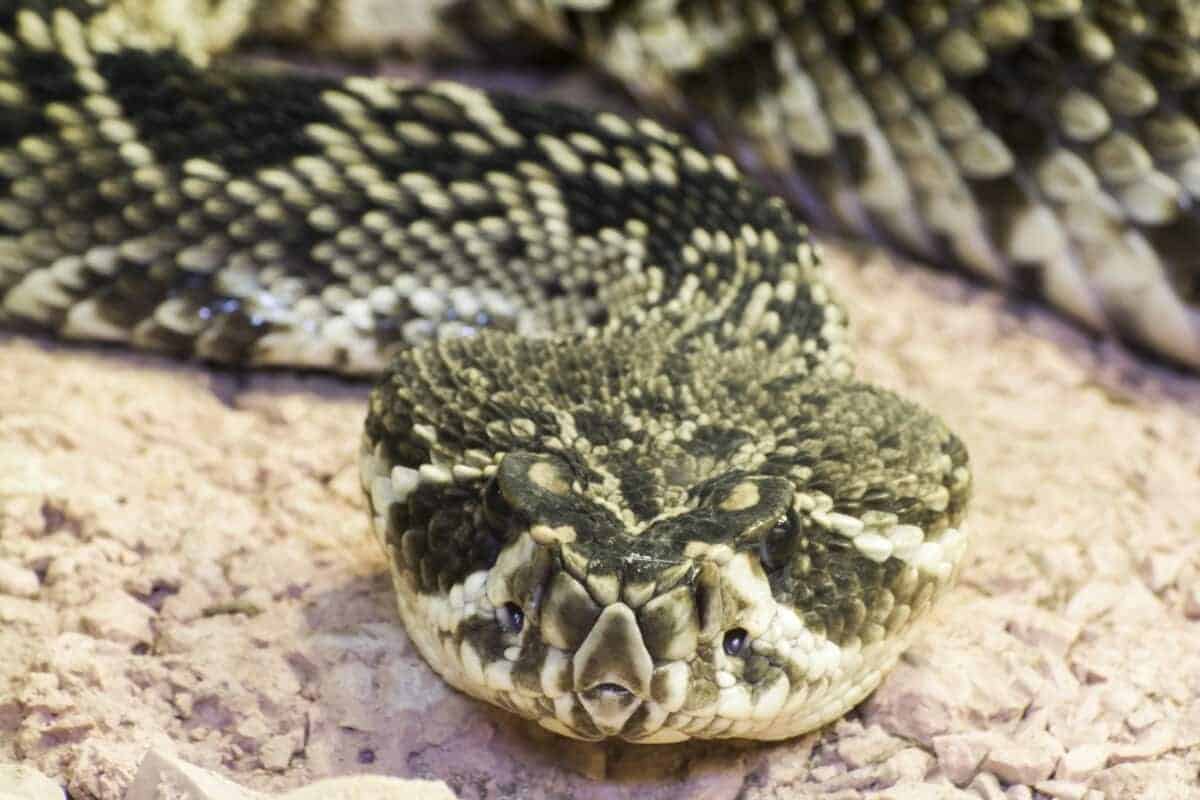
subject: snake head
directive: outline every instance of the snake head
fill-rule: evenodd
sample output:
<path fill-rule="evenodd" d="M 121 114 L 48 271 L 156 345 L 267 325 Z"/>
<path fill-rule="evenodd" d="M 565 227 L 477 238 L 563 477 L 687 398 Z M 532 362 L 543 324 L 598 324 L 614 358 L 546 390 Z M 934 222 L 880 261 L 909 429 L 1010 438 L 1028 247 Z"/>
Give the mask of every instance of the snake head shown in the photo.
<path fill-rule="evenodd" d="M 460 621 L 457 653 L 468 690 L 567 736 L 589 739 L 617 736 L 636 741 L 660 742 L 684 740 L 690 735 L 667 723 L 690 719 L 698 729 L 720 719 L 723 712 L 751 712 L 758 695 L 783 698 L 781 686 L 757 686 L 767 675 L 766 663 L 752 653 L 752 641 L 769 627 L 777 608 L 758 560 L 762 541 L 787 515 L 793 497 L 790 482 L 775 476 L 740 476 L 709 482 L 697 490 L 694 509 L 631 532 L 612 511 L 595 501 L 568 462 L 554 454 L 508 453 L 481 492 L 481 519 L 504 543 L 478 589 L 474 616 Z M 750 676 L 742 708 L 721 693 L 722 685 Z"/>
<path fill-rule="evenodd" d="M 368 438 L 363 471 L 378 533 L 389 553 L 402 618 L 414 643 L 429 663 L 454 686 L 561 734 L 582 739 L 620 738 L 640 742 L 671 742 L 691 738 L 785 738 L 835 719 L 866 696 L 907 645 L 916 621 L 952 580 L 966 539 L 957 528 L 969 483 L 962 445 L 937 421 L 888 394 L 854 384 L 802 396 L 785 385 L 773 407 L 799 406 L 751 457 L 703 470 L 705 455 L 669 461 L 666 447 L 654 460 L 627 460 L 610 447 L 606 461 L 593 448 L 588 459 L 521 424 L 524 440 L 499 453 L 476 456 L 466 447 L 450 453 L 450 433 L 426 447 L 431 431 L 401 420 L 393 429 L 411 436 Z M 663 501 L 645 515 L 630 513 L 629 504 L 644 491 L 656 491 Z M 753 443 L 749 436 L 712 432 L 710 441 Z"/>

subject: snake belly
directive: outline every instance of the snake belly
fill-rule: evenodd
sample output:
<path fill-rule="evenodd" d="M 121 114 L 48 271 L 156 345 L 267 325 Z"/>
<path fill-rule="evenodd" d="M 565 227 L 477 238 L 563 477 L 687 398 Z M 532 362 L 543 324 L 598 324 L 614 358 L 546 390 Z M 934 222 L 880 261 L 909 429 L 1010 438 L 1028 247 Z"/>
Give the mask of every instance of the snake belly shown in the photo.
<path fill-rule="evenodd" d="M 843 309 L 832 299 L 819 254 L 787 207 L 745 181 L 729 158 L 707 154 L 660 125 L 442 83 L 420 86 L 359 77 L 342 80 L 202 65 L 168 37 L 137 29 L 120 6 L 78 1 L 0 1 L 0 321 L 231 365 L 301 367 L 380 376 L 370 398 L 360 465 L 374 532 L 387 554 L 402 620 L 421 654 L 451 685 L 569 737 L 656 742 L 725 737 L 784 739 L 845 714 L 874 688 L 910 641 L 915 624 L 955 579 L 967 543 L 961 524 L 971 486 L 965 448 L 941 421 L 896 395 L 853 379 Z"/>

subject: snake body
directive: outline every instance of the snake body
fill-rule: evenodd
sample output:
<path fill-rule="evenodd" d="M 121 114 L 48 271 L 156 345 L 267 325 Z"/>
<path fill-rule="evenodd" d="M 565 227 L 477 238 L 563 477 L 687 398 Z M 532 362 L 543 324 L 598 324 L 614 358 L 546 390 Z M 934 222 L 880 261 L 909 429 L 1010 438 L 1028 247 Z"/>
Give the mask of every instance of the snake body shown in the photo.
<path fill-rule="evenodd" d="M 1200 4 L 1193 0 L 921 0 L 850 2 L 843 0 L 751 0 L 747 3 L 676 0 L 669 2 L 602 3 L 604 13 L 540 20 L 543 28 L 580 40 L 592 57 L 643 95 L 676 107 L 702 111 L 720 123 L 727 142 L 750 141 L 750 160 L 762 170 L 784 176 L 781 185 L 823 227 L 883 240 L 930 262 L 952 263 L 993 283 L 1035 294 L 1093 330 L 1118 335 L 1186 368 L 1200 369 Z"/>
<path fill-rule="evenodd" d="M 968 539 L 961 528 L 971 484 L 964 445 L 932 414 L 853 377 L 843 309 L 832 299 L 819 253 L 787 206 L 747 181 L 728 157 L 710 154 L 661 125 L 460 86 L 247 71 L 198 54 L 188 19 L 145 24 L 132 2 L 0 0 L 0 321 L 231 364 L 293 366 L 379 376 L 370 398 L 360 464 L 373 530 L 387 554 L 402 620 L 420 653 L 451 685 L 569 737 L 657 742 L 720 737 L 785 738 L 841 716 L 874 688 L 911 639 L 917 622 L 954 581 Z M 677 91 L 777 147 L 760 151 L 801 170 L 842 223 L 880 226 L 916 250 L 928 246 L 992 268 L 1041 265 L 1048 295 L 1061 300 L 1071 269 L 1131 269 L 1128 331 L 1180 361 L 1195 359 L 1194 256 L 1179 242 L 1195 232 L 1195 7 L 1173 2 L 817 3 L 751 2 L 739 17 L 724 3 L 488 3 L 552 37 L 573 36 L 616 74 L 637 73 L 650 91 Z M 1027 81 L 1023 49 L 1072 67 L 1031 97 L 1027 136 L 1018 136 L 1010 98 L 972 102 Z M 1063 139 L 1051 99 L 1080 111 Z"/>

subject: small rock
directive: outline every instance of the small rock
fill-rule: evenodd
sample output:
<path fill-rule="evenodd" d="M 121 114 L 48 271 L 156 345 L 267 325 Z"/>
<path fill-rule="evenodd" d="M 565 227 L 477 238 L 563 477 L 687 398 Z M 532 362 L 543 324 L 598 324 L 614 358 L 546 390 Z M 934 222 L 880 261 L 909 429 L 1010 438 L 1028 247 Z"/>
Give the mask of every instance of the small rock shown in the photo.
<path fill-rule="evenodd" d="M 1006 800 L 1032 800 L 1033 796 L 1033 792 L 1029 786 L 1017 784 L 1009 787 L 1005 793 Z"/>
<path fill-rule="evenodd" d="M 141 643 L 149 644 L 154 640 L 150 622 L 155 615 L 152 609 L 134 599 L 123 591 L 113 591 L 98 598 L 87 606 L 81 615 L 81 624 L 84 631 L 95 637 L 118 643 L 130 645 Z"/>
<path fill-rule="evenodd" d="M 1068 602 L 1065 611 L 1066 616 L 1077 621 L 1084 622 L 1091 620 L 1105 613 L 1116 603 L 1121 591 L 1121 586 L 1111 581 L 1093 581 L 1080 588 Z"/>
<path fill-rule="evenodd" d="M 238 603 L 246 609 L 269 609 L 274 601 L 271 592 L 266 589 L 259 587 L 251 587 L 238 597 Z"/>
<path fill-rule="evenodd" d="M 869 795 L 874 800 L 978 800 L 974 796 L 953 786 L 943 784 L 905 783 L 888 788 L 878 793 L 873 792 Z"/>
<path fill-rule="evenodd" d="M 173 694 L 171 698 L 171 703 L 180 713 L 183 719 L 190 717 L 193 712 L 195 704 L 195 697 L 191 692 L 185 691 L 178 691 Z"/>
<path fill-rule="evenodd" d="M 928 772 L 933 762 L 933 756 L 919 748 L 911 747 L 900 751 L 891 757 L 883 766 L 880 777 L 881 781 L 898 784 L 921 781 Z"/>
<path fill-rule="evenodd" d="M 1006 796 L 997 778 L 993 775 L 989 773 L 979 773 L 972 781 L 968 788 L 973 791 L 983 800 L 1006 800 Z"/>
<path fill-rule="evenodd" d="M 1148 621 L 1161 618 L 1164 612 L 1163 602 L 1141 580 L 1131 579 L 1122 586 L 1120 593 L 1110 610 L 1115 619 L 1120 619 L 1125 621 L 1144 620 Z"/>
<path fill-rule="evenodd" d="M 1061 716 L 1051 720 L 1047 730 L 1068 748 L 1083 744 L 1089 744 L 1111 738 L 1109 728 L 1113 726 L 1104 712 L 1103 693 L 1109 688 L 1106 684 L 1102 689 L 1095 686 L 1086 687 L 1076 703 L 1068 705 Z"/>
<path fill-rule="evenodd" d="M 840 738 L 837 744 L 838 755 L 844 760 L 850 769 L 857 769 L 867 765 L 881 763 L 907 746 L 905 740 L 892 736 L 877 725 L 872 725 L 860 732 Z"/>
<path fill-rule="evenodd" d="M 1130 761 L 1144 761 L 1159 756 L 1175 747 L 1176 737 L 1174 728 L 1166 724 L 1157 724 L 1144 731 L 1133 744 L 1117 745 L 1113 747 L 1110 759 L 1112 763 L 1117 764 Z"/>
<path fill-rule="evenodd" d="M 1135 689 L 1127 684 L 1121 684 L 1112 687 L 1108 693 L 1102 698 L 1105 708 L 1113 712 L 1118 716 L 1124 718 L 1129 716 L 1144 700 L 1143 695 Z"/>
<path fill-rule="evenodd" d="M 141 762 L 134 779 L 126 794 L 125 800 L 156 800 L 163 796 L 181 796 L 196 800 L 258 800 L 264 796 L 253 793 L 218 775 L 187 763 L 161 751 L 149 750 Z M 170 794 L 160 790 L 169 786 L 176 794 Z"/>
<path fill-rule="evenodd" d="M 771 757 L 766 762 L 768 784 L 794 784 L 809 780 L 812 758 L 812 752 L 819 734 L 811 733 L 796 739 L 786 747 L 773 752 Z"/>
<path fill-rule="evenodd" d="M 403 779 L 371 775 L 362 775 L 323 780 L 281 796 L 278 800 L 399 800 L 456 800 L 455 795 L 444 782 L 427 780 Z"/>
<path fill-rule="evenodd" d="M 1060 658 L 1064 656 L 1079 636 L 1082 628 L 1079 622 L 1031 605 L 1025 608 L 1019 616 L 1014 616 L 1007 628 L 1014 636 L 1044 652 L 1048 652 Z"/>
<path fill-rule="evenodd" d="M 27 710 L 44 712 L 50 715 L 59 716 L 70 712 L 75 706 L 74 698 L 61 688 L 58 675 L 46 672 L 30 672 L 25 676 L 18 698 Z"/>
<path fill-rule="evenodd" d="M 1028 735 L 1036 735 L 1047 731 L 1051 716 L 1048 708 L 1032 708 L 1027 710 L 1024 718 L 1019 723 L 1013 738 L 1021 739 Z"/>
<path fill-rule="evenodd" d="M 41 516 L 41 497 L 55 494 L 62 489 L 63 480 L 55 475 L 45 466 L 45 456 L 36 450 L 16 446 L 6 441 L 0 448 L 0 496 L 5 497 L 6 511 L 12 511 L 13 518 Z M 34 512 L 18 515 L 18 508 L 22 505 L 16 501 L 23 496 L 39 499 L 30 509 L 29 504 L 20 510 Z"/>
<path fill-rule="evenodd" d="M 1035 731 L 1014 740 L 998 735 L 993 738 L 992 745 L 982 764 L 983 769 L 993 773 L 1004 782 L 1012 784 L 1032 784 L 1049 778 L 1063 752 L 1063 747 L 1055 738 L 1043 731 Z"/>
<path fill-rule="evenodd" d="M 1038 792 L 1062 800 L 1082 800 L 1087 792 L 1086 784 L 1077 782 L 1051 779 L 1039 782 L 1034 787 Z"/>
<path fill-rule="evenodd" d="M 0 595 L 0 625 L 8 625 L 32 628 L 46 628 L 53 624 L 53 616 L 44 605 L 28 599 Z"/>
<path fill-rule="evenodd" d="M 1157 596 L 1174 583 L 1185 561 L 1184 556 L 1179 553 L 1166 553 L 1158 552 L 1150 555 L 1143 559 L 1141 566 L 1143 575 L 1149 589 Z"/>
<path fill-rule="evenodd" d="M 1095 772 L 1105 767 L 1111 752 L 1111 745 L 1104 743 L 1091 743 L 1076 746 L 1067 751 L 1059 761 L 1055 774 L 1057 778 L 1064 780 L 1085 780 Z"/>
<path fill-rule="evenodd" d="M 1195 766 L 1176 759 L 1161 759 L 1154 761 L 1148 761 L 1119 764 L 1096 773 L 1089 782 L 1089 788 L 1099 791 L 1106 798 L 1134 798 L 1140 800 L 1190 800 L 1195 794 L 1180 794 L 1180 788 L 1194 786 L 1196 777 Z"/>
<path fill-rule="evenodd" d="M 0 593 L 25 598 L 31 598 L 37 595 L 40 589 L 40 583 L 36 574 L 32 571 L 10 561 L 0 560 Z"/>
<path fill-rule="evenodd" d="M 996 616 L 1011 609 L 997 610 L 974 604 L 956 609 L 944 622 L 949 627 L 959 626 L 960 633 L 953 637 L 945 637 L 935 643 L 928 639 L 917 645 L 893 671 L 864 708 L 863 718 L 912 743 L 928 747 L 935 736 L 966 728 L 976 719 L 1010 719 L 1020 714 L 1033 700 L 1029 687 L 1045 681 L 1034 668 L 1040 656 L 1031 648 L 993 624 Z M 988 620 L 971 629 L 972 620 L 980 617 Z M 996 659 L 993 653 L 1005 653 L 1004 659 Z"/>
<path fill-rule="evenodd" d="M 948 779 L 959 786 L 964 786 L 971 782 L 978 772 L 980 765 L 987 754 L 990 747 L 988 736 L 978 732 L 941 735 L 933 738 L 933 744 L 940 766 Z"/>
<path fill-rule="evenodd" d="M 255 740 L 264 739 L 269 735 L 270 730 L 266 722 L 260 714 L 251 712 L 238 721 L 236 728 L 237 733 L 245 738 Z"/>
<path fill-rule="evenodd" d="M 126 795 L 126 800 L 155 800 L 167 796 L 180 796 L 195 800 L 265 800 L 267 795 L 246 789 L 222 777 L 157 750 L 151 750 L 146 754 Z M 381 776 L 361 775 L 324 780 L 278 796 L 278 800 L 397 800 L 455 800 L 455 796 L 444 782 L 399 779 Z M 164 787 L 175 794 L 163 793 Z M 44 800 L 40 795 L 35 800 Z"/>
<path fill-rule="evenodd" d="M 17 764 L 0 764 L 0 800 L 65 800 L 65 793 L 62 787 L 40 772 L 28 766 Z"/>
<path fill-rule="evenodd" d="M 824 783 L 832 780 L 844 772 L 836 765 L 828 764 L 812 768 L 810 775 L 812 781 L 818 783 Z"/>
<path fill-rule="evenodd" d="M 258 755 L 260 762 L 265 769 L 276 772 L 282 772 L 287 769 L 290 764 L 292 756 L 296 751 L 298 743 L 298 737 L 294 735 L 278 735 L 270 738 L 260 746 Z"/>
<path fill-rule="evenodd" d="M 1162 714 L 1155 707 L 1147 705 L 1133 711 L 1126 720 L 1126 724 L 1131 731 L 1138 732 L 1142 731 L 1162 719 Z"/>

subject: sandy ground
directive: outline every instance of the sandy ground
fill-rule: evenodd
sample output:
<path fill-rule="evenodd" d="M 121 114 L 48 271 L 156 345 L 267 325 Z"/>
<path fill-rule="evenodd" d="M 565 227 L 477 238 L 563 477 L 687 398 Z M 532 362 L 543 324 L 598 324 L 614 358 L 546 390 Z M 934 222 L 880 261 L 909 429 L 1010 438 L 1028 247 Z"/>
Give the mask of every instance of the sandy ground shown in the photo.
<path fill-rule="evenodd" d="M 77 798 L 120 799 L 151 747 L 265 792 L 285 791 L 331 775 L 374 773 L 444 781 L 459 798 L 894 798 L 1199 798 L 1200 751 L 1200 381 L 1142 363 L 1112 345 L 1098 345 L 1046 313 L 1013 306 L 998 294 L 858 251 L 835 254 L 836 278 L 855 321 L 862 374 L 919 400 L 945 417 L 970 446 L 978 487 L 970 519 L 974 542 L 961 584 L 938 609 L 922 637 L 876 693 L 846 719 L 818 733 L 778 744 L 594 745 L 565 741 L 448 690 L 416 655 L 396 617 L 384 561 L 368 534 L 354 463 L 366 387 L 323 377 L 236 374 L 135 354 L 0 335 L 0 761 L 34 766 Z"/>

